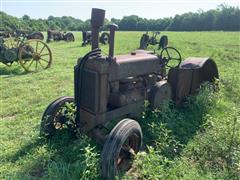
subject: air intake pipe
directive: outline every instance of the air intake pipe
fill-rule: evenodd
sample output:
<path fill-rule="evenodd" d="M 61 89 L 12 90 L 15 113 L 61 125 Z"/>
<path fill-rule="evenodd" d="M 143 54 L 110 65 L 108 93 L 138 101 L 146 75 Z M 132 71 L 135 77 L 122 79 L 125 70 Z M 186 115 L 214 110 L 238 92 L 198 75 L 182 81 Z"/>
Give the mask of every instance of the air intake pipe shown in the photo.
<path fill-rule="evenodd" d="M 110 31 L 109 46 L 109 57 L 112 58 L 114 57 L 114 45 L 115 31 L 118 29 L 118 25 L 114 24 L 110 24 L 109 26 L 108 24 L 108 27 Z"/>
<path fill-rule="evenodd" d="M 97 49 L 99 46 L 99 30 L 102 25 L 103 27 L 105 16 L 105 10 L 102 9 L 92 8 L 91 19 L 92 36 L 92 50 Z"/>

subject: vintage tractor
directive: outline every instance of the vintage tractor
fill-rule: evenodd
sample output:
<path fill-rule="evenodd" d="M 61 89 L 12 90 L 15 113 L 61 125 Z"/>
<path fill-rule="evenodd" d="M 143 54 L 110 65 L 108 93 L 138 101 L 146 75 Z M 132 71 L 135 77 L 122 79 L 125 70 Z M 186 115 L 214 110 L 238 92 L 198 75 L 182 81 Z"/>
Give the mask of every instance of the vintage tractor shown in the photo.
<path fill-rule="evenodd" d="M 143 34 L 140 40 L 140 49 L 147 49 L 148 45 L 151 44 L 149 45 L 154 45 L 158 44 L 158 49 L 164 49 L 162 48 L 167 47 L 168 43 L 168 37 L 165 35 L 161 36 L 160 40 L 158 42 L 157 37 L 159 34 L 160 36 L 160 32 L 158 31 L 152 32 L 152 36 L 150 37 L 148 33 L 148 30 L 147 32 Z"/>
<path fill-rule="evenodd" d="M 172 47 L 164 47 L 159 54 L 143 50 L 136 50 L 129 54 L 114 56 L 114 42 L 115 32 L 118 27 L 114 23 L 108 26 L 110 30 L 109 45 L 109 52 L 108 56 L 103 56 L 99 47 L 99 28 L 104 24 L 105 10 L 93 8 L 92 11 L 91 21 L 92 31 L 92 50 L 83 57 L 79 59 L 77 64 L 74 69 L 74 97 L 61 97 L 49 104 L 42 117 L 41 126 L 41 135 L 48 137 L 61 132 L 68 130 L 72 132 L 76 129 L 80 132 L 86 134 L 104 147 L 103 148 L 101 155 L 101 170 L 103 178 L 112 179 L 130 168 L 133 157 L 141 149 L 143 135 L 140 125 L 136 120 L 141 112 L 144 102 L 149 101 L 152 108 L 161 108 L 163 103 L 171 99 L 177 102 L 182 101 L 184 97 L 190 94 L 194 94 L 202 82 L 207 81 L 214 81 L 218 76 L 217 66 L 211 58 L 189 58 L 183 62 L 179 51 Z M 71 110 L 76 107 L 75 115 L 72 115 Z M 166 68 L 170 68 L 167 74 Z"/>
<path fill-rule="evenodd" d="M 90 31 L 82 31 L 82 46 L 87 46 L 85 45 L 91 44 L 92 34 L 92 32 Z M 105 32 L 103 32 L 100 36 L 99 40 L 100 42 L 100 43 L 105 45 L 109 43 L 109 33 Z"/>
<path fill-rule="evenodd" d="M 44 38 L 44 36 L 42 32 L 36 31 L 38 32 L 34 32 L 27 34 L 26 38 L 29 39 L 36 39 L 43 40 Z"/>
<path fill-rule="evenodd" d="M 16 37 L 23 37 L 23 35 L 26 39 L 30 40 L 28 39 L 36 39 L 43 40 L 44 38 L 43 32 L 42 34 L 40 31 L 30 32 L 32 31 L 18 29 L 18 30 L 15 31 L 13 36 Z"/>
<path fill-rule="evenodd" d="M 36 39 L 32 40 L 26 40 L 25 41 L 26 37 L 21 37 L 23 38 L 8 38 L 6 39 L 0 38 L 0 62 L 8 66 L 11 66 L 13 62 L 17 62 L 23 67 L 26 72 L 33 72 L 37 71 L 41 69 L 46 69 L 50 67 L 52 62 L 52 54 L 50 49 L 45 43 L 40 40 Z"/>
<path fill-rule="evenodd" d="M 48 30 L 47 33 L 47 38 L 46 42 L 48 43 L 52 40 L 55 41 L 59 41 L 63 40 L 67 42 L 74 42 L 75 40 L 73 33 L 69 32 L 62 32 L 64 33 L 54 30 Z"/>

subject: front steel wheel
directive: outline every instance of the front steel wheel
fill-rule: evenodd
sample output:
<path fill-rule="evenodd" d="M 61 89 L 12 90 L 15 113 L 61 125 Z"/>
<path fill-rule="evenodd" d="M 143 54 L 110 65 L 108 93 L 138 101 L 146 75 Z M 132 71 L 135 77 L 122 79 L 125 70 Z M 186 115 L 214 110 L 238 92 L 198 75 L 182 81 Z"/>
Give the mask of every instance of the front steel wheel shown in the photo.
<path fill-rule="evenodd" d="M 18 58 L 21 66 L 23 67 L 26 72 L 35 72 L 40 70 L 41 69 L 46 69 L 50 67 L 52 62 L 52 54 L 50 49 L 47 44 L 42 41 L 38 40 L 28 40 L 20 46 L 18 54 Z"/>

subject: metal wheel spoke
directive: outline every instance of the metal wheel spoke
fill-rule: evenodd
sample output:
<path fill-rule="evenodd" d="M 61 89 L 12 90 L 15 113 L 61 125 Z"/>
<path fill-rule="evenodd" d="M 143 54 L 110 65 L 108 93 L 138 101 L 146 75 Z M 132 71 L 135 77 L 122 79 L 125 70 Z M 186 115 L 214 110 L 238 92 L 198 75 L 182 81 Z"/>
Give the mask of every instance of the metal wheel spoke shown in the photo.
<path fill-rule="evenodd" d="M 39 53 L 40 55 L 42 53 L 46 46 L 44 45 Z"/>
<path fill-rule="evenodd" d="M 177 58 L 172 58 L 170 59 L 179 61 L 179 59 Z"/>
<path fill-rule="evenodd" d="M 36 52 L 37 54 L 38 46 L 38 40 L 36 43 Z"/>
<path fill-rule="evenodd" d="M 36 71 L 37 71 L 38 61 L 36 61 L 35 70 Z"/>
<path fill-rule="evenodd" d="M 33 61 L 34 60 L 32 60 L 27 68 L 27 70 L 29 70 L 31 65 L 32 65 Z"/>
<path fill-rule="evenodd" d="M 171 59 L 170 55 L 167 49 L 166 50 L 167 54 L 169 59 Z"/>
<path fill-rule="evenodd" d="M 49 53 L 44 54 L 40 55 L 40 57 L 49 55 Z"/>
<path fill-rule="evenodd" d="M 44 69 L 45 67 L 41 64 L 40 60 L 39 62 L 40 66 Z"/>
<path fill-rule="evenodd" d="M 47 60 L 40 57 L 40 59 L 48 63 L 50 62 L 48 61 Z"/>

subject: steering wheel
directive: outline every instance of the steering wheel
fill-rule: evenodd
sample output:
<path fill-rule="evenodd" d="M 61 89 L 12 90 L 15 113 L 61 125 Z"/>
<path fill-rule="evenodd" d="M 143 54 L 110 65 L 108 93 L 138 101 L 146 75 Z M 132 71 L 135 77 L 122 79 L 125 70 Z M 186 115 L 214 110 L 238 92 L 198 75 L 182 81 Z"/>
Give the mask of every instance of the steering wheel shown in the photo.
<path fill-rule="evenodd" d="M 167 67 L 172 68 L 179 67 L 180 64 L 182 60 L 180 53 L 178 50 L 172 47 L 164 47 L 161 52 L 160 55 L 161 60 L 163 61 L 163 65 Z"/>

